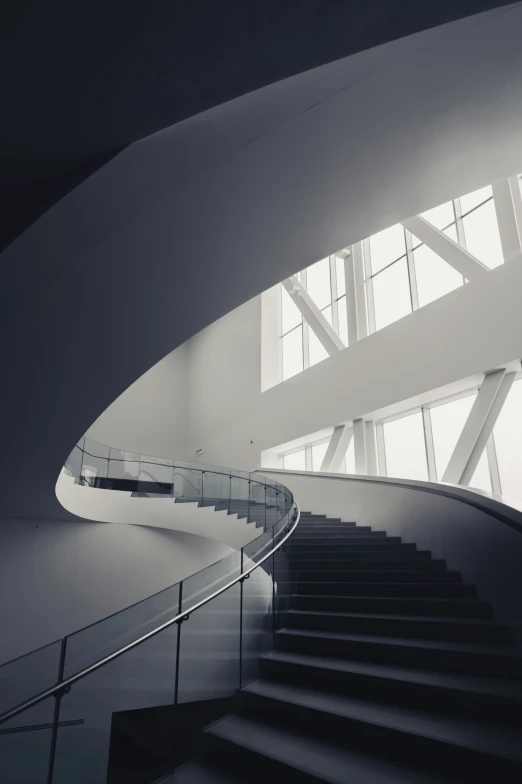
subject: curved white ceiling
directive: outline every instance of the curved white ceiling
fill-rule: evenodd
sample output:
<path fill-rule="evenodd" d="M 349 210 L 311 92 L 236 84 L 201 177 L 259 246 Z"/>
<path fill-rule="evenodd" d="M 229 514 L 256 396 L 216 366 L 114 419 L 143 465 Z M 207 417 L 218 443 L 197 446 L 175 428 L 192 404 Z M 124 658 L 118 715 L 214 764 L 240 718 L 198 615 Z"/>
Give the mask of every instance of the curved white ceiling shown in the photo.
<path fill-rule="evenodd" d="M 324 255 L 403 218 L 522 169 L 522 47 L 522 9 L 517 6 L 462 21 L 372 50 L 281 82 L 195 117 L 129 148 L 41 218 L 1 255 L 3 340 L 0 355 L 2 374 L 2 516 L 63 516 L 54 494 L 55 479 L 71 446 L 114 399 L 152 365 L 199 330 L 259 292 Z"/>

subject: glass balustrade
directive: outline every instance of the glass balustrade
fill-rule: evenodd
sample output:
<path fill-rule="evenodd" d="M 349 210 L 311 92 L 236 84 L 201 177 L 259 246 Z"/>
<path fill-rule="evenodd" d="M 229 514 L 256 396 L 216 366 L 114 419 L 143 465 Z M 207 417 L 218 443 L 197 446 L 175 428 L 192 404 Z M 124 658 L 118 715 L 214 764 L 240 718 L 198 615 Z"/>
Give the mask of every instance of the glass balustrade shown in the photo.
<path fill-rule="evenodd" d="M 244 472 L 166 460 L 115 450 L 82 438 L 67 460 L 63 470 L 79 484 L 95 488 L 126 490 L 136 495 L 170 495 L 175 503 L 192 502 L 226 510 L 259 526 L 259 536 L 246 546 L 175 585 L 75 633 L 0 667 L 0 780 L 14 784 L 123 784 L 131 780 L 145 784 L 167 775 L 193 756 L 200 729 L 226 713 L 237 690 L 258 677 L 260 658 L 272 649 L 278 613 L 286 611 L 291 584 L 286 541 L 299 518 L 290 490 L 272 480 Z"/>

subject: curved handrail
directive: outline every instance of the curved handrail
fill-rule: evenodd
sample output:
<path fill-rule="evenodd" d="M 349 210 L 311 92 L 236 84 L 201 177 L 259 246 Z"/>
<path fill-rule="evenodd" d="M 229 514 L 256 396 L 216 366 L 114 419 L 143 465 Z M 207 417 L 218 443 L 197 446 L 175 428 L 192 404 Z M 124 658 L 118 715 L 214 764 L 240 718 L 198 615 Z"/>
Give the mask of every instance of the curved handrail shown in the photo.
<path fill-rule="evenodd" d="M 79 672 L 67 678 L 60 681 L 52 687 L 10 710 L 0 715 L 0 723 L 8 720 L 43 701 L 51 696 L 66 693 L 71 687 L 76 682 L 109 663 L 163 631 L 174 624 L 187 620 L 191 614 L 236 584 L 247 579 L 252 572 L 260 566 L 282 546 L 289 538 L 299 523 L 300 517 L 300 510 L 298 505 L 294 502 L 292 506 L 293 512 L 292 528 L 286 530 L 285 535 L 280 542 L 251 567 L 243 571 L 239 575 L 216 591 L 157 627 Z"/>

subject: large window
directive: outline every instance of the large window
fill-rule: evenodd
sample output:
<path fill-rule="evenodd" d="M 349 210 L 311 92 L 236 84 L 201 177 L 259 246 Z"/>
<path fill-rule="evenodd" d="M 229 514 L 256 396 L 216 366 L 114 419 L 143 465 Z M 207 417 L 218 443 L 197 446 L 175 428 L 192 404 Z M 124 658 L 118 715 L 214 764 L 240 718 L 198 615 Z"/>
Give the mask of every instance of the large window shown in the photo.
<path fill-rule="evenodd" d="M 284 287 L 280 285 L 280 338 L 281 378 L 285 380 L 327 358 L 328 354 L 312 329 L 303 317 Z M 348 345 L 348 340 L 344 267 L 342 259 L 333 256 L 322 259 L 299 273 L 298 278 L 326 320 L 339 336 L 344 344 Z"/>
<path fill-rule="evenodd" d="M 424 480 L 428 479 L 425 441 L 422 414 L 418 412 L 386 423 L 383 427 L 384 435 L 386 470 L 387 476 Z"/>
<path fill-rule="evenodd" d="M 401 225 L 396 224 L 362 241 L 363 259 L 364 295 L 370 333 L 381 329 L 467 283 L 463 276 Z M 421 216 L 489 267 L 493 268 L 504 262 L 492 188 L 488 186 L 424 212 Z M 348 339 L 346 285 L 343 259 L 334 255 L 320 260 L 300 273 L 299 278 L 315 304 L 347 347 Z M 327 358 L 326 350 L 281 285 L 280 354 L 280 377 L 284 380 Z"/>
<path fill-rule="evenodd" d="M 472 389 L 456 398 L 432 402 L 424 407 L 387 420 L 375 422 L 378 450 L 378 473 L 383 476 L 421 480 L 442 481 L 449 462 L 477 396 L 477 389 Z M 504 495 L 507 500 L 522 501 L 522 378 L 514 383 L 469 484 L 471 488 Z M 286 469 L 320 471 L 330 440 L 324 433 L 322 437 L 281 454 L 279 464 Z M 355 474 L 354 439 L 352 439 L 340 469 L 340 473 Z"/>

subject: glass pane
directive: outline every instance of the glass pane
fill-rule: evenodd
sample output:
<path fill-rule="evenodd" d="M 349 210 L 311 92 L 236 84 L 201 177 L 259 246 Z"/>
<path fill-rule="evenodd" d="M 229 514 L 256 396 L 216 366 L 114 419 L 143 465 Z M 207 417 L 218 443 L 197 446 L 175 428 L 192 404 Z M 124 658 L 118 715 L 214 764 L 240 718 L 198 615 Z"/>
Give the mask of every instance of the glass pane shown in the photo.
<path fill-rule="evenodd" d="M 16 718 L 17 723 L 0 725 L 0 763 L 1 781 L 7 784 L 46 784 L 47 780 L 52 734 L 52 728 L 43 726 L 34 726 L 43 723 L 52 722 L 54 703 L 54 698 L 50 698 L 47 702 L 46 718 L 42 721 L 34 718 L 33 709 L 20 715 Z"/>
<path fill-rule="evenodd" d="M 281 334 L 284 335 L 295 327 L 302 323 L 302 317 L 301 313 L 286 290 L 281 283 Z"/>
<path fill-rule="evenodd" d="M 231 479 L 230 474 L 219 472 L 204 471 L 202 480 L 203 482 L 203 500 L 206 505 L 210 504 L 214 505 L 219 509 L 228 509 L 231 490 Z"/>
<path fill-rule="evenodd" d="M 492 197 L 492 191 L 491 186 L 487 186 L 460 197 L 461 212 L 464 215 L 472 209 Z"/>
<path fill-rule="evenodd" d="M 309 366 L 312 366 L 328 358 L 328 353 L 319 340 L 311 328 L 309 330 Z"/>
<path fill-rule="evenodd" d="M 249 578 L 243 582 L 242 587 L 243 594 L 242 598 L 241 649 L 241 687 L 259 678 L 260 658 L 273 649 L 273 614 L 272 610 L 273 592 L 273 555 L 260 566 L 249 574 Z"/>
<path fill-rule="evenodd" d="M 345 294 L 346 292 L 345 277 L 344 260 L 336 256 L 335 261 L 337 293 L 337 298 L 339 298 Z"/>
<path fill-rule="evenodd" d="M 400 477 L 421 480 L 426 480 L 428 477 L 424 433 L 422 415 L 420 412 L 383 424 L 387 472 L 388 477 Z"/>
<path fill-rule="evenodd" d="M 174 710 L 178 624 L 174 624 L 163 631 L 75 683 L 68 694 L 61 698 L 59 719 L 61 725 L 58 731 L 53 784 L 103 784 L 108 781 L 129 779 L 115 779 L 114 770 L 121 767 L 122 760 L 118 758 L 118 749 L 112 741 L 123 735 L 127 767 L 132 769 L 131 760 L 134 752 L 146 753 L 147 744 L 137 744 L 135 738 L 144 735 L 145 726 L 153 733 L 153 728 L 165 723 Z M 152 766 L 158 762 L 157 752 L 149 763 L 153 772 L 157 773 Z M 159 767 L 157 775 L 166 772 Z"/>
<path fill-rule="evenodd" d="M 406 253 L 405 236 L 403 227 L 399 223 L 374 235 L 369 238 L 372 274 L 374 274 L 393 261 L 398 259 Z"/>
<path fill-rule="evenodd" d="M 68 636 L 67 641 L 64 675 L 70 677 L 142 636 L 175 617 L 179 612 L 179 583 L 168 588 L 73 634 Z"/>
<path fill-rule="evenodd" d="M 109 454 L 110 459 L 108 465 L 108 476 L 115 479 L 132 480 L 137 480 L 139 476 L 140 455 L 136 453 L 127 452 L 123 450 L 111 449 Z"/>
<path fill-rule="evenodd" d="M 239 551 L 235 551 L 228 556 L 195 574 L 183 581 L 182 590 L 182 611 L 188 610 L 194 605 L 210 596 L 217 591 L 221 589 L 235 578 L 241 574 L 241 555 Z"/>
<path fill-rule="evenodd" d="M 514 383 L 505 402 L 493 431 L 496 449 L 502 492 L 506 497 L 518 500 L 522 500 L 522 381 L 520 380 Z"/>
<path fill-rule="evenodd" d="M 223 698 L 233 696 L 239 685 L 240 653 L 240 584 L 238 582 L 192 614 L 180 627 L 181 635 L 179 658 L 179 677 L 178 702 L 182 703 Z"/>
<path fill-rule="evenodd" d="M 139 479 L 140 483 L 154 483 L 161 486 L 156 488 L 151 487 L 151 492 L 168 492 L 170 494 L 172 490 L 173 474 L 173 462 L 165 459 L 157 458 L 146 456 L 141 456 L 139 467 Z"/>
<path fill-rule="evenodd" d="M 84 442 L 84 450 L 90 457 L 109 458 L 110 448 L 97 442 L 92 440 L 85 437 Z"/>
<path fill-rule="evenodd" d="M 62 641 L 60 640 L 5 663 L 0 668 L 0 714 L 14 708 L 56 684 L 59 674 L 59 667 Z"/>
<path fill-rule="evenodd" d="M 185 466 L 176 464 L 173 471 L 173 482 L 174 480 L 173 493 L 174 497 L 177 502 L 199 502 L 202 497 L 202 471 L 184 467 Z"/>
<path fill-rule="evenodd" d="M 302 325 L 282 338 L 282 369 L 283 381 L 303 371 L 304 366 L 303 361 Z"/>
<path fill-rule="evenodd" d="M 248 474 L 244 477 L 231 475 L 230 501 L 229 506 L 230 512 L 237 514 L 239 518 L 247 518 L 249 509 L 250 487 L 249 481 L 246 477 Z"/>
<path fill-rule="evenodd" d="M 494 202 L 491 200 L 475 210 L 463 219 L 463 223 L 467 250 L 491 269 L 503 263 L 503 256 Z"/>
<path fill-rule="evenodd" d="M 372 279 L 374 299 L 376 330 L 381 329 L 412 312 L 409 281 L 406 259 L 402 259 Z"/>
<path fill-rule="evenodd" d="M 452 200 L 449 202 L 445 203 L 420 214 L 424 218 L 437 228 L 441 230 L 450 224 L 455 221 L 455 217 Z"/>
<path fill-rule="evenodd" d="M 332 305 L 328 306 L 322 310 L 322 313 L 328 323 L 332 326 L 332 308 L 331 306 Z"/>
<path fill-rule="evenodd" d="M 457 234 L 456 224 L 454 222 L 453 224 L 447 227 L 443 232 L 444 234 L 452 239 L 456 242 L 458 241 Z"/>
<path fill-rule="evenodd" d="M 424 244 L 414 250 L 414 257 L 419 303 L 420 308 L 453 290 L 463 284 L 463 276 L 454 269 Z"/>
<path fill-rule="evenodd" d="M 322 463 L 329 445 L 328 440 L 326 442 L 312 446 L 312 471 L 320 471 Z"/>
<path fill-rule="evenodd" d="M 348 335 L 347 318 L 347 313 L 346 296 L 344 296 L 338 300 L 338 307 L 339 329 L 339 336 L 343 342 L 346 347 L 349 343 Z"/>
<path fill-rule="evenodd" d="M 438 406 L 430 409 L 437 477 L 441 481 L 464 425 L 475 400 L 475 394 Z"/>
<path fill-rule="evenodd" d="M 306 462 L 305 449 L 303 449 L 288 455 L 284 455 L 283 461 L 284 469 L 289 470 L 306 470 Z"/>
<path fill-rule="evenodd" d="M 64 470 L 67 475 L 74 477 L 76 483 L 78 483 L 80 475 L 83 458 L 83 452 L 80 447 L 76 445 L 65 462 L 64 466 Z"/>
<path fill-rule="evenodd" d="M 476 469 L 470 483 L 470 488 L 476 488 L 487 492 L 491 492 L 491 482 L 489 470 L 489 465 L 486 450 L 484 450 L 481 456 Z"/>
<path fill-rule="evenodd" d="M 330 271 L 329 258 L 327 257 L 319 261 L 307 268 L 307 283 L 306 288 L 309 294 L 319 309 L 321 309 L 331 303 L 331 294 Z"/>
<path fill-rule="evenodd" d="M 266 524 L 266 500 L 265 496 L 266 492 L 264 484 L 253 480 L 250 486 L 249 515 L 249 520 L 264 528 Z"/>

